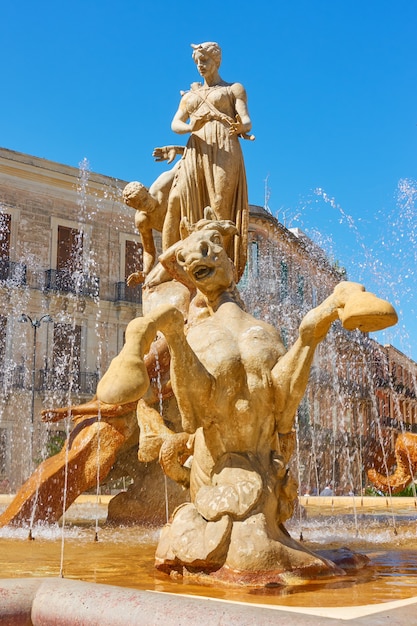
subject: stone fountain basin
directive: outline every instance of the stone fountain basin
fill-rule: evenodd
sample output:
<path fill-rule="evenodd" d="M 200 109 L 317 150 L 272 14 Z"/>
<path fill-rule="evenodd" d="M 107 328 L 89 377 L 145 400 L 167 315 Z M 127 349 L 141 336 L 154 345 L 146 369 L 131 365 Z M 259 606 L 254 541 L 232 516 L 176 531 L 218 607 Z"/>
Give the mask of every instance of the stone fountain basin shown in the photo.
<path fill-rule="evenodd" d="M 371 568 L 359 576 L 331 582 L 257 590 L 200 585 L 186 579 L 174 580 L 153 570 L 153 558 L 160 531 L 156 528 L 109 528 L 104 524 L 108 498 L 94 499 L 82 497 L 68 510 L 64 535 L 60 526 L 36 526 L 33 533 L 36 541 L 28 541 L 28 529 L 2 529 L 0 535 L 0 625 L 29 624 L 46 626 L 54 624 L 115 626 L 119 624 L 195 624 L 197 615 L 204 615 L 204 624 L 276 624 L 279 616 L 288 624 L 329 624 L 347 620 L 360 624 L 383 624 L 389 617 L 394 624 L 414 623 L 417 601 L 417 540 L 415 526 L 416 511 L 414 499 L 396 498 L 391 501 L 381 498 L 300 498 L 307 514 L 302 520 L 293 520 L 288 529 L 296 539 L 301 528 L 307 545 L 316 551 L 345 546 L 366 554 L 371 558 Z M 63 577 L 60 576 L 62 537 L 63 541 Z M 94 539 L 97 518 L 99 522 L 98 543 Z"/>

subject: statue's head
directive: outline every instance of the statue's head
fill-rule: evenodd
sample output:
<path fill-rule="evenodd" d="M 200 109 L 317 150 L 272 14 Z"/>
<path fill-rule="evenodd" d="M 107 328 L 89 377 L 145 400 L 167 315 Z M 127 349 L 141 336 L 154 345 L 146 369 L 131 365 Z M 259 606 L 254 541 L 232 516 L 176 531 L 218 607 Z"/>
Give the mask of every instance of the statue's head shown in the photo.
<path fill-rule="evenodd" d="M 161 255 L 159 259 L 163 265 L 173 277 L 191 288 L 196 288 L 206 295 L 228 289 L 234 284 L 234 266 L 225 249 L 225 239 L 237 234 L 237 229 L 233 222 L 226 220 L 218 220 L 212 210 L 207 206 L 203 219 L 194 224 L 190 224 L 184 217 L 181 223 L 181 240 L 175 244 Z"/>
<path fill-rule="evenodd" d="M 221 49 L 219 45 L 215 42 L 206 42 L 199 44 L 190 44 L 193 49 L 192 57 L 196 64 L 198 59 L 202 57 L 206 57 L 212 60 L 215 64 L 218 70 L 221 63 Z"/>
<path fill-rule="evenodd" d="M 148 188 L 141 183 L 137 181 L 133 181 L 126 185 L 123 191 L 123 199 L 126 205 L 135 209 L 144 211 L 151 210 L 153 208 L 150 196 L 149 195 Z"/>

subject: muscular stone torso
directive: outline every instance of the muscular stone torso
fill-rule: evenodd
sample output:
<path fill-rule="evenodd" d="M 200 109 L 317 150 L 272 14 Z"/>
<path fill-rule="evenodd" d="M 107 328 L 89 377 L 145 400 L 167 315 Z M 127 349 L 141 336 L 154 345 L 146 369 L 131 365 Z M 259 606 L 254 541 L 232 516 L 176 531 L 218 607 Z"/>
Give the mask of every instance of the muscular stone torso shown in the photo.
<path fill-rule="evenodd" d="M 271 377 L 271 370 L 284 351 L 277 331 L 271 326 L 248 315 L 232 302 L 221 305 L 214 315 L 190 330 L 186 339 L 205 367 L 215 379 L 214 393 L 208 406 L 203 409 L 202 424 L 205 428 L 207 444 L 210 440 L 210 432 L 215 439 L 220 438 L 225 451 L 231 450 L 256 453 L 258 449 L 263 447 L 266 439 L 271 439 L 275 430 L 274 393 Z"/>

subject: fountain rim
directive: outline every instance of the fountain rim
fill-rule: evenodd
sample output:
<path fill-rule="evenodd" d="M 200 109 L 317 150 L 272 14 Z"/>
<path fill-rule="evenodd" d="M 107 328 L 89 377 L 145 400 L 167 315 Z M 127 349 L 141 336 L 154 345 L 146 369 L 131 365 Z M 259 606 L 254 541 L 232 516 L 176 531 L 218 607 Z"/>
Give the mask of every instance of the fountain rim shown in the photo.
<path fill-rule="evenodd" d="M 45 623 L 59 623 L 65 626 L 81 624 L 88 626 L 99 623 L 103 626 L 121 626 L 127 623 L 140 623 L 144 626 L 157 623 L 162 617 L 167 626 L 176 626 L 180 614 L 183 623 L 194 624 L 196 612 L 203 614 L 206 626 L 216 626 L 227 617 L 233 623 L 238 623 L 242 626 L 253 626 L 262 622 L 266 626 L 276 624 L 277 610 L 286 620 L 287 626 L 302 626 L 307 615 L 312 626 L 322 624 L 322 618 L 326 618 L 326 624 L 340 624 L 341 620 L 356 624 L 379 625 L 382 619 L 389 619 L 399 626 L 408 626 L 414 620 L 417 604 L 417 597 L 377 604 L 346 607 L 293 607 L 274 605 L 251 604 L 207 597 L 156 591 L 147 591 L 63 578 L 0 579 L 0 596 L 2 600 L 0 611 L 0 624 L 29 624 L 39 626 Z"/>

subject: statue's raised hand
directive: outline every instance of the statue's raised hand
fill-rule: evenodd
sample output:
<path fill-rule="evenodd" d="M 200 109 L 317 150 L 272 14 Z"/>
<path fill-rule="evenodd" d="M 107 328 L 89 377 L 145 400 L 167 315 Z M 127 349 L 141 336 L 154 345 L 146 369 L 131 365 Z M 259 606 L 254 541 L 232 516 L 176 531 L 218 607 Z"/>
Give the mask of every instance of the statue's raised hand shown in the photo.
<path fill-rule="evenodd" d="M 153 154 L 155 161 L 162 161 L 167 160 L 168 164 L 172 162 L 175 158 L 177 154 L 182 154 L 184 148 L 181 146 L 168 145 L 170 146 L 157 147 L 154 149 Z"/>
<path fill-rule="evenodd" d="M 129 275 L 126 281 L 128 287 L 134 287 L 144 282 L 146 278 L 146 273 L 142 272 L 143 271 L 139 271 L 133 273 Z"/>

